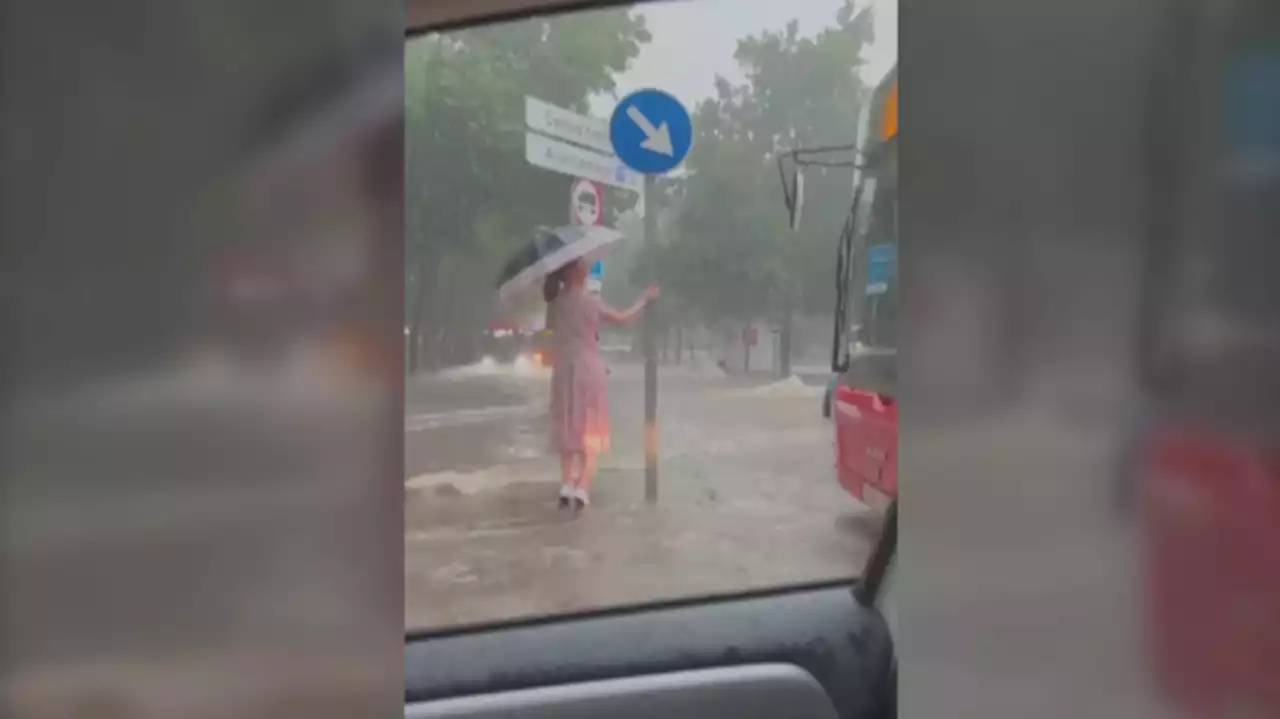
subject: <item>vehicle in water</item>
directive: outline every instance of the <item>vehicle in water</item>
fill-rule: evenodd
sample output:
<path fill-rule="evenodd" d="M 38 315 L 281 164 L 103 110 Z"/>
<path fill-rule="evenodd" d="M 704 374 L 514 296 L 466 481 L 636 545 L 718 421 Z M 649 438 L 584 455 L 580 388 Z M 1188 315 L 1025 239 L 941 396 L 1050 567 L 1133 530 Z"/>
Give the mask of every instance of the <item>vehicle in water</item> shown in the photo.
<path fill-rule="evenodd" d="M 553 360 L 552 347 L 553 349 L 552 330 L 544 328 L 530 335 L 530 340 L 526 348 L 525 354 L 535 367 L 550 367 Z"/>
<path fill-rule="evenodd" d="M 495 321 L 487 327 L 481 344 L 483 354 L 502 364 L 510 364 L 516 362 L 527 341 L 527 334 L 515 322 Z"/>
<path fill-rule="evenodd" d="M 852 203 L 838 245 L 832 355 L 832 379 L 823 400 L 823 414 L 834 421 L 837 480 L 851 495 L 872 507 L 883 509 L 897 494 L 897 365 L 896 332 L 898 299 L 897 264 L 897 198 L 898 72 L 895 66 L 877 86 L 859 121 L 856 144 L 849 147 L 802 149 L 790 153 L 798 168 L 786 191 L 794 226 L 803 197 L 800 170 L 806 164 L 833 166 L 831 160 L 806 160 L 822 153 L 846 153 L 855 151 Z"/>

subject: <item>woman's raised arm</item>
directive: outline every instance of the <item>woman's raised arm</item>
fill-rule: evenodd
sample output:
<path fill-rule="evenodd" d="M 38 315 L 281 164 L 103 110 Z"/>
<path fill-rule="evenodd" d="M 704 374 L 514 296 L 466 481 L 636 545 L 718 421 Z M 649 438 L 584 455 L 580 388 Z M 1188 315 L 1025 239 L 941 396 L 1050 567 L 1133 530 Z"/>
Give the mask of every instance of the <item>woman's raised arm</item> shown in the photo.
<path fill-rule="evenodd" d="M 633 305 L 625 310 L 619 311 L 609 307 L 601 301 L 600 308 L 601 318 L 607 323 L 614 325 L 624 325 L 629 323 L 644 310 L 648 303 L 659 296 L 659 290 L 656 285 L 648 287 Z"/>

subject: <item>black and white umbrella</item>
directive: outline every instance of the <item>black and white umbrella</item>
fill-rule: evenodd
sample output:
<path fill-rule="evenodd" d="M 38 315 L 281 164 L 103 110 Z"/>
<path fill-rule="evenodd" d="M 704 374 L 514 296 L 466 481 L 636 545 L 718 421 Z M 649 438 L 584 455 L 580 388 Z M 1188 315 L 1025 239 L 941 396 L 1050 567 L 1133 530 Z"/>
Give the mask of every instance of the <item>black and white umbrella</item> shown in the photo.
<path fill-rule="evenodd" d="M 499 302 L 506 303 L 525 294 L 535 287 L 539 287 L 547 276 L 576 260 L 585 258 L 589 263 L 597 260 L 616 242 L 624 236 L 619 231 L 599 226 L 566 226 L 553 229 L 540 229 L 536 231 L 532 240 L 518 251 L 505 265 L 498 279 L 497 288 Z"/>

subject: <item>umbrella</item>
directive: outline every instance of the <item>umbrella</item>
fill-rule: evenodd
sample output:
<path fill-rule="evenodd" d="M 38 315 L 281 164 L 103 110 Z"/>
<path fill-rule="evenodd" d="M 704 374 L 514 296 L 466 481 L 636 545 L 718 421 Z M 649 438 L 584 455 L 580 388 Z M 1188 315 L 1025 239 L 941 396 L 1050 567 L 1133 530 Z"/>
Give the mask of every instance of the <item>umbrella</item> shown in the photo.
<path fill-rule="evenodd" d="M 574 261 L 585 258 L 589 261 L 594 261 L 624 235 L 613 229 L 597 226 L 565 226 L 561 228 L 536 230 L 532 240 L 511 257 L 504 267 L 497 284 L 499 301 L 508 302 L 533 287 L 538 287 L 547 276 Z"/>

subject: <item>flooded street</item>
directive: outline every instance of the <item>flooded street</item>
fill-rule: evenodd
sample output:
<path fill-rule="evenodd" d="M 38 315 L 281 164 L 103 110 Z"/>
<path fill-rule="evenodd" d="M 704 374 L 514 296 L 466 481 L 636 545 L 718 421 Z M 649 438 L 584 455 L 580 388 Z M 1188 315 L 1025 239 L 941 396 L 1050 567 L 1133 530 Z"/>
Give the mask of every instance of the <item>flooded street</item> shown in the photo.
<path fill-rule="evenodd" d="M 612 451 L 601 457 L 590 508 L 578 518 L 557 509 L 558 460 L 547 451 L 546 405 L 549 375 L 531 368 L 477 365 L 413 382 L 406 403 L 406 621 L 409 628 L 434 628 L 854 576 L 874 537 L 875 517 L 838 487 L 834 476 L 833 429 L 820 415 L 821 375 L 783 380 L 728 378 L 716 369 L 664 366 L 659 370 L 660 488 L 657 505 L 644 503 L 643 410 L 643 367 L 621 360 L 611 366 Z"/>
<path fill-rule="evenodd" d="M 495 362 L 484 362 L 406 381 L 406 444 L 405 471 L 408 478 L 444 472 L 472 472 L 543 454 L 546 443 L 542 418 L 546 412 L 549 372 L 530 366 L 499 365 Z"/>

